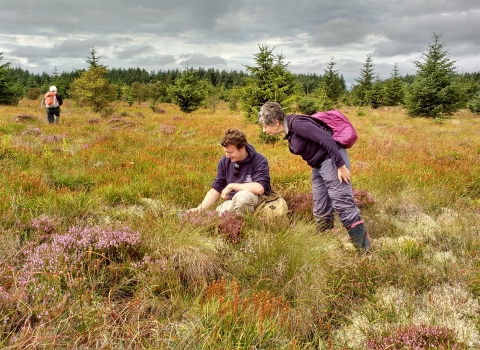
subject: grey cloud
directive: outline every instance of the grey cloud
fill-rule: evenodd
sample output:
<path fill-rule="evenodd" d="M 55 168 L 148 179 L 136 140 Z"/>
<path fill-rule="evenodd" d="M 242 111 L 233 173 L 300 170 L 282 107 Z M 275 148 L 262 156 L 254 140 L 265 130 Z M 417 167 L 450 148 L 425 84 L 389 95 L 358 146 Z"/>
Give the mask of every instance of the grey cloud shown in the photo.
<path fill-rule="evenodd" d="M 347 84 L 347 88 L 351 88 L 356 83 L 355 79 L 358 79 L 360 75 L 360 70 L 362 66 L 363 62 L 361 62 L 354 60 L 343 60 L 338 63 L 338 68 L 337 68 L 339 71 L 343 76 Z"/>
<path fill-rule="evenodd" d="M 419 45 L 417 44 L 399 41 L 388 41 L 390 42 L 378 44 L 372 55 L 379 57 L 385 57 L 401 55 L 407 55 L 413 52 L 419 52 Z"/>
<path fill-rule="evenodd" d="M 55 53 L 51 50 L 43 48 L 40 48 L 32 46 L 22 46 L 13 50 L 13 51 L 9 53 L 14 56 L 22 57 L 27 58 L 29 62 L 38 61 L 39 61 L 40 57 L 43 58 L 49 58 L 56 57 Z"/>
<path fill-rule="evenodd" d="M 82 40 L 74 39 L 70 39 L 62 42 L 58 44 L 55 44 L 53 49 L 58 52 L 59 55 L 63 55 L 66 57 L 85 57 L 89 56 L 92 48 L 94 48 L 97 52 L 103 48 L 107 47 L 110 45 L 108 41 L 101 39 L 88 39 Z"/>
<path fill-rule="evenodd" d="M 465 12 L 480 8 L 480 3 L 476 0 L 458 0 L 454 1 L 446 0 L 424 1 L 410 0 L 406 0 L 401 2 L 396 1 L 391 3 L 392 7 L 394 8 L 397 15 L 403 17 L 417 16 L 425 14 L 441 15 L 451 13 L 458 13 Z"/>
<path fill-rule="evenodd" d="M 169 55 L 150 55 L 147 57 L 143 57 L 138 59 L 130 60 L 130 61 L 134 66 L 138 66 L 143 67 L 143 66 L 152 67 L 157 67 L 157 70 L 166 65 L 170 65 L 173 66 L 176 62 L 175 58 L 173 56 Z"/>
<path fill-rule="evenodd" d="M 38 47 L 32 46 L 19 46 L 10 52 L 14 55 L 30 58 L 41 57 L 47 58 L 62 57 L 87 57 L 90 53 L 92 47 L 102 47 L 105 42 L 94 40 L 77 40 L 67 40 L 60 43 L 54 44 L 53 48 L 47 48 L 43 46 Z"/>
<path fill-rule="evenodd" d="M 355 20 L 350 20 L 341 18 L 337 18 L 321 24 L 313 32 L 315 33 L 312 39 L 312 45 L 318 45 L 328 47 L 337 46 L 345 44 L 357 43 L 361 43 L 368 34 L 372 33 L 372 30 L 369 24 L 359 22 Z"/>
<path fill-rule="evenodd" d="M 295 49 L 295 54 L 302 55 L 307 53 L 307 49 L 303 48 L 300 49 L 296 50 Z"/>
<path fill-rule="evenodd" d="M 143 55 L 152 51 L 153 51 L 153 47 L 149 46 L 143 46 L 143 47 L 127 49 L 119 52 L 116 55 L 118 59 L 126 59 L 131 58 L 138 55 Z"/>
<path fill-rule="evenodd" d="M 55 15 L 51 15 L 51 7 L 41 2 L 22 0 L 3 0 L 0 15 L 0 49 L 11 62 L 28 62 L 29 66 L 42 65 L 59 66 L 82 65 L 92 46 L 96 48 L 104 64 L 125 66 L 130 64 L 145 65 L 144 69 L 151 69 L 159 64 L 176 65 L 175 56 L 179 65 L 200 66 L 217 66 L 237 69 L 253 63 L 253 54 L 258 52 L 258 44 L 269 44 L 278 53 L 282 52 L 286 62 L 293 62 L 289 69 L 322 73 L 329 57 L 334 56 L 339 60 L 337 67 L 342 74 L 354 76 L 349 70 L 356 64 L 358 69 L 364 61 L 366 52 L 370 52 L 379 63 L 404 61 L 407 68 L 409 60 L 427 49 L 433 32 L 444 34 L 443 39 L 449 52 L 461 62 L 463 57 L 470 67 L 475 67 L 475 60 L 480 54 L 480 2 L 476 0 L 400 1 L 388 0 L 342 1 L 240 0 L 236 1 L 212 0 L 193 1 L 189 0 L 162 1 L 146 0 L 137 3 L 124 0 L 108 1 L 56 2 L 54 7 Z M 181 55 L 183 51 L 197 54 Z M 314 61 L 319 55 L 322 61 Z"/>
<path fill-rule="evenodd" d="M 441 39 L 453 55 L 458 49 L 458 52 L 464 54 L 468 52 L 478 54 L 480 23 L 478 19 L 480 15 L 480 11 L 473 11 L 463 12 L 457 9 L 457 11 L 449 13 L 444 11 L 442 14 L 430 13 L 426 14 L 418 13 L 409 17 L 404 17 L 394 18 L 381 24 L 379 29 L 388 40 L 383 43 L 379 43 L 376 47 L 375 54 L 380 56 L 401 55 L 399 54 L 408 55 L 414 53 L 427 51 L 429 43 L 433 42 L 432 33 L 443 34 Z"/>
<path fill-rule="evenodd" d="M 91 48 L 95 47 L 98 53 L 98 48 L 106 44 L 106 42 L 95 40 L 66 40 L 60 43 L 54 44 L 53 48 L 47 48 L 43 46 L 38 47 L 30 45 L 26 46 L 18 46 L 9 53 L 9 55 L 14 57 L 25 58 L 29 64 L 37 67 L 46 66 L 58 66 L 62 64 L 58 61 L 62 59 L 77 61 L 78 62 L 77 66 L 83 66 L 84 61 L 90 54 Z M 97 56 L 104 60 L 104 56 L 100 55 Z"/>
<path fill-rule="evenodd" d="M 259 31 L 277 30 L 287 27 L 293 28 L 300 27 L 312 13 L 323 14 L 321 4 L 312 5 L 307 2 L 300 6 L 289 1 L 268 1 L 261 3 L 249 0 L 234 2 L 219 0 L 210 0 L 195 2 L 183 0 L 172 2 L 148 2 L 144 1 L 140 4 L 128 1 L 103 2 L 85 0 L 80 4 L 62 2 L 55 5 L 55 16 L 48 13 L 48 9 L 42 2 L 28 2 L 24 0 L 12 1 L 6 0 L 9 4 L 0 16 L 0 30 L 22 34 L 52 34 L 52 29 L 63 35 L 74 34 L 81 32 L 86 34 L 105 33 L 153 33 L 161 35 L 175 35 L 194 32 L 196 36 L 208 38 L 209 34 L 214 33 L 218 35 L 232 34 L 234 30 Z M 297 14 L 299 21 L 293 21 L 288 17 Z M 272 15 L 264 17 L 265 12 Z"/>

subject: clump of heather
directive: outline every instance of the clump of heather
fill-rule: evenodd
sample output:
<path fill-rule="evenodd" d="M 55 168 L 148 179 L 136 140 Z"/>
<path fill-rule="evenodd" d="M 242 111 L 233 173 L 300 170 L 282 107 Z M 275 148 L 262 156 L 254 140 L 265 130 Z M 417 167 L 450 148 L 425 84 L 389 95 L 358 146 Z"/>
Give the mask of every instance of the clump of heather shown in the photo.
<path fill-rule="evenodd" d="M 71 227 L 66 236 L 70 235 L 78 240 L 76 244 L 80 247 L 86 248 L 91 247 L 96 252 L 103 254 L 110 260 L 123 261 L 127 260 L 132 256 L 137 253 L 141 243 L 140 234 L 137 232 L 132 230 L 128 227 L 115 228 L 109 227 L 96 226 L 94 227 Z"/>
<path fill-rule="evenodd" d="M 109 262 L 121 262 L 128 261 L 137 254 L 141 243 L 140 237 L 138 232 L 133 231 L 127 227 L 117 229 L 108 227 L 94 226 L 96 227 L 72 227 L 66 234 L 54 234 L 49 241 L 25 250 L 24 254 L 26 258 L 23 267 L 23 275 L 26 279 L 24 283 L 28 282 L 30 276 L 33 276 L 32 271 L 37 272 L 41 271 L 49 273 L 55 273 L 76 272 L 80 270 L 83 264 L 91 259 L 92 257 L 105 259 Z"/>
<path fill-rule="evenodd" d="M 90 124 L 98 124 L 100 122 L 98 118 L 89 118 L 87 122 Z"/>
<path fill-rule="evenodd" d="M 236 243 L 240 241 L 241 237 L 241 232 L 245 224 L 243 216 L 235 212 L 225 212 L 219 215 L 216 211 L 207 211 L 203 212 L 187 212 L 181 215 L 181 221 L 182 221 L 196 227 L 201 227 L 207 229 L 211 229 L 212 233 L 217 232 L 227 241 Z"/>
<path fill-rule="evenodd" d="M 353 189 L 353 193 L 355 204 L 356 202 L 357 207 L 366 207 L 373 204 L 374 202 L 373 198 L 371 196 L 367 191 L 363 190 L 359 190 Z"/>
<path fill-rule="evenodd" d="M 244 216 L 238 213 L 231 211 L 233 212 L 225 212 L 220 215 L 220 220 L 218 226 L 218 231 L 226 241 L 234 243 L 240 242 L 241 238 L 241 232 L 245 225 Z"/>
<path fill-rule="evenodd" d="M 140 266 L 151 263 L 155 263 L 163 270 L 165 262 L 160 260 L 142 259 L 139 249 L 142 242 L 139 233 L 127 227 L 96 227 L 71 227 L 65 234 L 51 234 L 39 243 L 33 240 L 26 243 L 21 260 L 13 264 L 3 261 L 0 270 L 0 316 L 0 335 L 5 332 L 9 333 L 31 319 L 38 321 L 45 319 L 50 320 L 63 311 L 64 305 L 78 288 L 101 288 L 111 289 L 110 283 L 117 283 L 123 272 L 115 269 L 105 268 L 113 263 L 125 264 L 129 263 L 135 268 L 135 262 L 139 262 Z M 55 232 L 47 218 L 33 219 L 31 225 L 46 233 Z M 88 285 L 91 281 L 92 273 L 102 276 L 103 285 Z"/>
<path fill-rule="evenodd" d="M 285 193 L 284 198 L 287 203 L 289 211 L 294 214 L 300 214 L 309 213 L 312 211 L 313 201 L 313 196 L 311 192 L 309 193 Z"/>
<path fill-rule="evenodd" d="M 176 129 L 176 127 L 172 125 L 168 125 L 164 124 L 162 125 L 160 125 L 159 129 L 161 133 L 166 134 L 171 134 L 175 133 Z"/>
<path fill-rule="evenodd" d="M 64 134 L 60 135 L 47 135 L 43 136 L 42 141 L 46 143 L 54 143 L 63 142 L 65 138 L 66 139 L 68 135 L 67 134 Z"/>
<path fill-rule="evenodd" d="M 453 350 L 466 349 L 466 345 L 457 341 L 455 332 L 445 327 L 437 326 L 413 325 L 411 326 L 405 326 L 400 328 L 390 335 L 368 340 L 366 343 L 367 348 L 375 350 L 392 349 L 410 349 L 421 350 L 438 349 Z"/>
<path fill-rule="evenodd" d="M 28 135 L 37 136 L 41 135 L 42 132 L 41 129 L 37 128 L 28 128 L 22 132 L 23 137 L 24 136 Z"/>
<path fill-rule="evenodd" d="M 113 116 L 115 117 L 110 118 L 107 123 L 109 124 L 116 123 L 120 123 L 118 122 L 122 123 L 124 122 L 122 118 L 117 116 Z"/>
<path fill-rule="evenodd" d="M 53 218 L 43 215 L 37 218 L 31 219 L 30 224 L 30 229 L 34 231 L 37 234 L 42 236 L 45 235 L 49 235 L 54 233 L 56 229 L 57 225 L 57 224 Z"/>

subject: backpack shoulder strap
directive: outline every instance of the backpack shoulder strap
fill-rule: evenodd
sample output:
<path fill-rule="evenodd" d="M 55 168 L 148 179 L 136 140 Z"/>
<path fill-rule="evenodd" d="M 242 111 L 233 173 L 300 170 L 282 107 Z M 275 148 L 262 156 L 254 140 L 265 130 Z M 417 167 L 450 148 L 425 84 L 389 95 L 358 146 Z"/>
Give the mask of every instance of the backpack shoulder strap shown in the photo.
<path fill-rule="evenodd" d="M 286 116 L 287 120 L 287 124 L 290 134 L 290 131 L 294 132 L 293 131 L 292 125 L 294 120 L 299 117 L 305 117 L 310 118 L 310 116 L 301 114 L 291 114 Z M 287 117 L 291 117 L 290 119 Z"/>
<path fill-rule="evenodd" d="M 294 115 L 288 115 L 286 116 L 287 122 L 287 124 L 289 132 L 293 129 L 291 127 L 293 120 L 298 116 Z"/>

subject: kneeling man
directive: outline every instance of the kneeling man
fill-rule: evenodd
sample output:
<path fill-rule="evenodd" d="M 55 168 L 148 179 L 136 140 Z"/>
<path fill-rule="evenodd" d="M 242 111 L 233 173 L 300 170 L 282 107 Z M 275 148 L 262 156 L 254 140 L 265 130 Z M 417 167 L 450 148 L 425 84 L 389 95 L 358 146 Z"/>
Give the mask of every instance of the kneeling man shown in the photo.
<path fill-rule="evenodd" d="M 213 205 L 220 197 L 226 200 L 216 208 L 216 212 L 234 211 L 245 214 L 254 212 L 256 208 L 261 202 L 261 194 L 269 195 L 271 191 L 269 168 L 267 160 L 262 154 L 256 152 L 253 146 L 248 144 L 245 132 L 232 128 L 226 131 L 221 141 L 225 154 L 220 160 L 218 164 L 216 177 L 202 202 L 198 207 L 190 209 L 189 211 L 202 211 L 207 209 Z"/>

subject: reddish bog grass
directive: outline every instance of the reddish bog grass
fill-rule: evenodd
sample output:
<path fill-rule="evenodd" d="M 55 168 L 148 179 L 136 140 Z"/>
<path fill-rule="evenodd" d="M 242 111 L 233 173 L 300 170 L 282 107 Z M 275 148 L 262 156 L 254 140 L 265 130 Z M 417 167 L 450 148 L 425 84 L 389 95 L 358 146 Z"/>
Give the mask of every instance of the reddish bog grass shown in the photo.
<path fill-rule="evenodd" d="M 301 159 L 290 154 L 283 140 L 272 146 L 258 142 L 259 126 L 244 121 L 242 116 L 221 104 L 215 113 L 204 109 L 185 116 L 173 105 L 161 104 L 162 113 L 152 113 L 147 104 L 127 106 L 118 102 L 111 116 L 97 115 L 66 100 L 59 125 L 48 125 L 39 101 L 21 101 L 17 107 L 0 106 L 0 261 L 0 346 L 7 349 L 27 348 L 290 349 L 472 349 L 480 347 L 480 255 L 480 144 L 480 118 L 464 110 L 440 123 L 427 119 L 409 119 L 401 108 L 368 110 L 360 117 L 352 107 L 341 108 L 357 128 L 360 138 L 349 152 L 352 166 L 354 195 L 373 241 L 371 254 L 359 257 L 347 239 L 347 234 L 337 219 L 335 228 L 322 235 L 316 234 L 311 212 L 310 170 Z M 218 141 L 229 126 L 244 129 L 251 143 L 269 159 L 274 190 L 285 196 L 291 212 L 286 217 L 273 220 L 254 215 L 186 215 L 184 210 L 198 205 L 211 185 L 222 150 Z"/>

